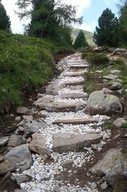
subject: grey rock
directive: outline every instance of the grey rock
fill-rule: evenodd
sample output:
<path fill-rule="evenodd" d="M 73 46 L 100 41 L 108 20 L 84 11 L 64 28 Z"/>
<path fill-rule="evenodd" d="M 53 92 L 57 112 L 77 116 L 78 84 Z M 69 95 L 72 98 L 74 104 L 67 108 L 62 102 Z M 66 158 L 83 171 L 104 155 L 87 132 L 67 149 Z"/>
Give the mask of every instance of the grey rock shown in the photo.
<path fill-rule="evenodd" d="M 8 146 L 10 147 L 14 147 L 24 144 L 25 142 L 22 136 L 20 135 L 12 135 L 9 139 Z"/>
<path fill-rule="evenodd" d="M 96 189 L 97 185 L 95 182 L 92 182 L 90 186 L 91 189 Z"/>
<path fill-rule="evenodd" d="M 26 138 L 30 137 L 33 133 L 40 133 L 40 129 L 43 128 L 47 128 L 47 124 L 45 122 L 41 121 L 40 122 L 35 120 L 34 120 L 30 122 L 24 122 L 24 126 L 23 124 L 24 130 L 24 134 Z"/>
<path fill-rule="evenodd" d="M 100 185 L 100 186 L 102 190 L 104 190 L 108 188 L 108 186 L 106 182 L 105 182 Z"/>
<path fill-rule="evenodd" d="M 21 117 L 20 116 L 16 116 L 18 117 L 15 117 L 15 120 L 17 123 L 21 121 Z"/>
<path fill-rule="evenodd" d="M 2 155 L 0 155 L 0 163 L 4 161 L 4 156 Z"/>
<path fill-rule="evenodd" d="M 110 73 L 118 75 L 121 73 L 121 70 L 115 69 L 111 70 L 110 69 Z"/>
<path fill-rule="evenodd" d="M 122 86 L 120 82 L 113 82 L 111 86 L 112 91 L 113 90 L 117 90 L 121 89 L 121 85 Z"/>
<path fill-rule="evenodd" d="M 32 177 L 31 176 L 26 174 L 27 175 L 16 175 L 14 179 L 15 179 L 18 185 L 20 186 L 21 183 L 23 183 L 31 181 Z"/>
<path fill-rule="evenodd" d="M 102 77 L 105 79 L 110 80 L 116 80 L 118 77 L 118 75 L 110 74 Z"/>
<path fill-rule="evenodd" d="M 59 88 L 58 84 L 58 80 L 55 80 L 51 82 L 46 88 L 46 94 L 49 95 L 57 95 L 58 93 Z"/>
<path fill-rule="evenodd" d="M 96 173 L 103 173 L 107 176 L 105 177 L 113 176 L 119 174 L 127 174 L 127 160 L 126 155 L 125 155 L 120 151 L 122 150 L 117 148 L 113 148 L 109 150 L 105 153 L 105 154 L 103 158 L 98 161 L 97 164 L 94 165 L 90 170 L 91 172 L 95 174 Z"/>
<path fill-rule="evenodd" d="M 103 91 L 105 90 L 101 90 L 99 91 L 95 91 L 91 93 L 88 99 L 87 106 L 86 104 L 85 112 L 89 113 L 91 115 L 95 114 L 106 115 L 117 114 L 121 114 L 123 110 L 123 109 L 122 105 L 117 97 L 111 94 L 107 94 Z"/>
<path fill-rule="evenodd" d="M 20 126 L 18 128 L 18 132 L 24 132 L 24 127 Z"/>
<path fill-rule="evenodd" d="M 37 100 L 33 103 L 36 107 L 37 106 L 41 103 L 50 103 L 54 101 L 54 96 L 50 95 L 46 95 L 42 97 Z"/>
<path fill-rule="evenodd" d="M 48 154 L 46 155 L 50 155 L 50 153 L 49 149 L 46 144 L 46 139 L 45 135 L 39 134 L 38 133 L 34 133 L 32 136 L 32 140 L 29 144 L 29 148 L 30 150 L 35 152 L 41 155 Z"/>
<path fill-rule="evenodd" d="M 18 107 L 16 111 L 18 114 L 23 114 L 21 115 L 25 114 L 29 114 L 28 113 L 30 110 L 26 107 L 20 106 L 22 107 Z"/>
<path fill-rule="evenodd" d="M 105 94 L 112 94 L 113 92 L 113 91 L 107 88 L 103 88 L 102 90 L 104 93 Z"/>
<path fill-rule="evenodd" d="M 102 137 L 101 135 L 96 133 L 82 134 L 77 134 L 61 133 L 63 134 L 59 133 L 55 133 L 57 134 L 54 134 L 53 139 L 53 150 L 60 153 L 70 151 L 81 150 L 84 148 L 82 147 L 87 147 L 91 146 L 91 144 L 98 143 L 99 143 Z"/>
<path fill-rule="evenodd" d="M 113 51 L 112 55 L 116 55 L 125 56 L 126 58 L 127 54 L 127 50 L 123 48 L 117 48 Z"/>
<path fill-rule="evenodd" d="M 19 168 L 22 172 L 23 171 L 27 169 L 30 168 L 31 164 L 32 166 L 32 159 L 31 154 L 29 150 L 27 145 L 25 144 L 18 146 L 12 149 L 6 154 L 4 159 L 6 160 L 2 163 L 4 164 L 5 162 L 9 162 L 8 165 L 10 162 L 11 167 L 9 167 L 9 171 L 11 168 L 11 170 L 15 168 L 15 169 Z"/>
<path fill-rule="evenodd" d="M 4 175 L 5 174 L 9 171 L 13 171 L 16 170 L 16 166 L 14 162 L 7 160 L 3 161 L 5 162 L 0 163 L 0 175 Z"/>
<path fill-rule="evenodd" d="M 7 145 L 8 141 L 9 141 L 9 137 L 5 136 L 4 137 L 0 137 L 0 147 Z"/>
<path fill-rule="evenodd" d="M 27 122 L 29 122 L 33 120 L 33 116 L 31 115 L 23 115 L 23 119 Z"/>
<path fill-rule="evenodd" d="M 127 121 L 123 118 L 117 118 L 113 123 L 114 126 L 116 127 L 120 127 L 125 123 L 127 123 Z"/>
<path fill-rule="evenodd" d="M 27 190 L 23 189 L 16 189 L 15 192 L 27 192 Z"/>
<path fill-rule="evenodd" d="M 60 187 L 59 186 L 55 186 L 53 190 L 53 192 L 60 192 Z"/>

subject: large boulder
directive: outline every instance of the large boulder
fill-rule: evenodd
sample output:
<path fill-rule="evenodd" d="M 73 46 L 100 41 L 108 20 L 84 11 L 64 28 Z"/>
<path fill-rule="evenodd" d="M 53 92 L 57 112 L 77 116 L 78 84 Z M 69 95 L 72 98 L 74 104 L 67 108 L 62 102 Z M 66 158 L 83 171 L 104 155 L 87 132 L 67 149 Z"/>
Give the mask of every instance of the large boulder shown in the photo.
<path fill-rule="evenodd" d="M 113 148 L 109 150 L 108 150 L 101 160 L 98 161 L 97 164 L 96 164 L 90 169 L 92 173 L 96 174 L 97 173 L 104 173 L 107 177 L 112 176 L 119 174 L 123 174 L 127 175 L 127 159 L 126 155 L 122 153 L 120 147 L 119 149 L 117 148 Z"/>
<path fill-rule="evenodd" d="M 85 112 L 89 113 L 91 115 L 98 114 L 103 115 L 120 114 L 122 113 L 123 109 L 122 105 L 119 100 L 118 97 L 117 97 L 114 95 L 106 93 L 105 92 L 104 90 L 98 90 L 100 91 L 95 91 L 91 93 L 88 99 L 87 106 L 86 104 Z"/>
<path fill-rule="evenodd" d="M 7 173 L 5 172 L 16 170 L 18 168 L 22 171 L 26 170 L 26 169 L 30 168 L 30 167 L 32 164 L 32 159 L 31 154 L 29 150 L 27 145 L 23 144 L 23 145 L 18 146 L 12 149 L 6 154 L 4 158 L 4 163 L 3 161 L 0 165 L 0 175 Z"/>

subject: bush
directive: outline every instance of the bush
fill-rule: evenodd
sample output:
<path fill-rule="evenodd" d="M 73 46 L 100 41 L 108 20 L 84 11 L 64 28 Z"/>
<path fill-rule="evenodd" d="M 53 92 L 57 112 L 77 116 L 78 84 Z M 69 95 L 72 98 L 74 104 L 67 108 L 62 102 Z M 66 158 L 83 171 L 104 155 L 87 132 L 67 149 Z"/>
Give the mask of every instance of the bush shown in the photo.
<path fill-rule="evenodd" d="M 82 59 L 86 59 L 89 54 L 92 53 L 93 53 L 93 48 L 89 47 L 85 48 L 82 52 Z"/>
<path fill-rule="evenodd" d="M 108 58 L 105 54 L 101 53 L 88 53 L 86 57 L 86 59 L 90 64 L 98 66 L 99 65 L 107 65 L 109 63 L 109 59 Z"/>

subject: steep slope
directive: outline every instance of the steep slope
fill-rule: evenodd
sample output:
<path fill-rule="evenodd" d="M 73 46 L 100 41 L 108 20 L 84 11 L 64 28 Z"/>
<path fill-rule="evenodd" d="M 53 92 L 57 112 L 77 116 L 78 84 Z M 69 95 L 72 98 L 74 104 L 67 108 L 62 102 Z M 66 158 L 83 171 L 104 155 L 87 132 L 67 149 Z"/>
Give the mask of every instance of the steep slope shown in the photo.
<path fill-rule="evenodd" d="M 81 30 L 83 31 L 88 42 L 90 46 L 94 46 L 95 45 L 93 41 L 93 33 L 85 30 Z M 72 37 L 73 41 L 74 41 L 78 34 L 81 29 L 77 28 L 73 28 L 72 31 Z"/>

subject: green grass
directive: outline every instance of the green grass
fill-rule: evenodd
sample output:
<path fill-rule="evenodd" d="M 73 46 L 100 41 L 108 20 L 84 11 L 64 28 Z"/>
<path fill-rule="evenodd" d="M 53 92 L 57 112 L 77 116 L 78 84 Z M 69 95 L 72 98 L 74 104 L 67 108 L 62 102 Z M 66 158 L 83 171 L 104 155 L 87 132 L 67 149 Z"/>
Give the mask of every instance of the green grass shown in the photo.
<path fill-rule="evenodd" d="M 56 47 L 50 42 L 45 40 L 43 40 L 36 38 L 31 38 L 25 37 L 21 35 L 15 35 L 1 31 L 0 32 L 0 108 L 4 107 L 4 106 L 12 104 L 15 105 L 21 104 L 23 99 L 22 94 L 22 89 L 25 87 L 32 85 L 36 85 L 46 83 L 51 75 L 54 67 L 54 60 L 53 55 L 56 51 Z"/>

